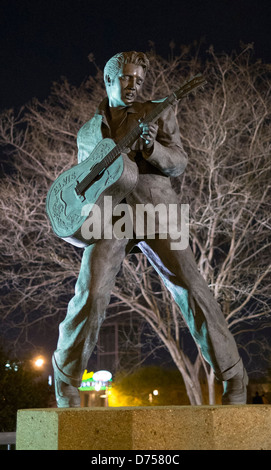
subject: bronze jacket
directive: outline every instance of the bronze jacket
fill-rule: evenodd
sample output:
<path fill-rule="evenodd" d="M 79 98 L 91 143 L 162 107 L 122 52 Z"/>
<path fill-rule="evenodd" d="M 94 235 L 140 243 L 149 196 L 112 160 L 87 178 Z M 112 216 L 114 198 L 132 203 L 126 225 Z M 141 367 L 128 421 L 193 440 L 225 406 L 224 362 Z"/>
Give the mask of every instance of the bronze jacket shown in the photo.
<path fill-rule="evenodd" d="M 187 155 L 183 148 L 180 137 L 178 123 L 173 109 L 171 107 L 165 110 L 157 122 L 158 126 L 158 133 L 151 153 L 146 153 L 143 148 L 143 140 L 139 138 L 137 142 L 133 145 L 128 155 L 129 159 L 136 163 L 139 173 L 138 182 L 135 188 L 126 198 L 126 202 L 132 207 L 134 216 L 136 212 L 135 209 L 137 204 L 146 204 L 150 203 L 155 206 L 160 203 L 167 204 L 178 204 L 177 196 L 172 187 L 170 177 L 178 176 L 183 173 L 187 164 Z M 144 118 L 158 103 L 151 100 L 143 103 L 139 102 L 133 103 L 130 107 L 120 108 L 119 113 L 118 127 L 112 132 L 113 126 L 110 126 L 110 114 L 107 97 L 101 103 L 92 119 L 91 119 L 82 126 L 77 135 L 78 155 L 78 163 L 86 159 L 95 147 L 103 138 L 110 137 L 117 143 L 137 124 L 139 119 L 144 120 Z M 155 230 L 158 231 L 158 225 Z"/>

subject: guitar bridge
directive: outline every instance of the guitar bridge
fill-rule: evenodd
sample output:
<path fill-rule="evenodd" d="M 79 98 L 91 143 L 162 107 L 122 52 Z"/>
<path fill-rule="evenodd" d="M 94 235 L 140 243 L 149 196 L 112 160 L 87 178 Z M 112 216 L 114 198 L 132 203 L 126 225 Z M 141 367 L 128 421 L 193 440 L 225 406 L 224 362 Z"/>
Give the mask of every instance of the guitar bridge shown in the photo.
<path fill-rule="evenodd" d="M 75 188 L 75 192 L 77 196 L 81 201 L 82 202 L 83 202 L 87 199 L 86 198 L 84 194 L 84 188 L 82 191 L 80 188 L 80 184 L 77 180 L 77 186 Z"/>
<path fill-rule="evenodd" d="M 80 184 L 78 180 L 77 183 L 77 184 L 75 188 L 75 191 L 78 196 L 81 196 L 82 195 L 82 191 L 80 189 Z"/>

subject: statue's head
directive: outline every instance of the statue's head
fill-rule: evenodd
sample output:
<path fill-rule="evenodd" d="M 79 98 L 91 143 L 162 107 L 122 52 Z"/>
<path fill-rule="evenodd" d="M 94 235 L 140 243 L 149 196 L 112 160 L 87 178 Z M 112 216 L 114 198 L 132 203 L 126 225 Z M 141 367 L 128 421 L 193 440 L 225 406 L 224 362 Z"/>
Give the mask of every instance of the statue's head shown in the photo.
<path fill-rule="evenodd" d="M 126 106 L 132 104 L 138 95 L 142 87 L 149 64 L 149 61 L 146 55 L 141 52 L 131 51 L 129 52 L 122 52 L 115 55 L 106 63 L 104 70 L 104 80 L 109 100 L 109 106 Z"/>

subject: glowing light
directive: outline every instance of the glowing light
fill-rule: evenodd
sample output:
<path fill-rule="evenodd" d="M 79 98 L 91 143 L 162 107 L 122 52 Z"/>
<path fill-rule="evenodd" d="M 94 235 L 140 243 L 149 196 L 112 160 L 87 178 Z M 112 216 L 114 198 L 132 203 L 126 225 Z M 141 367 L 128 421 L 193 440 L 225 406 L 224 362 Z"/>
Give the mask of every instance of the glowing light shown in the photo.
<path fill-rule="evenodd" d="M 153 395 L 157 396 L 158 394 L 158 390 L 153 390 Z"/>
<path fill-rule="evenodd" d="M 44 358 L 40 357 L 36 358 L 34 361 L 34 365 L 39 368 L 41 368 L 44 364 L 45 363 Z"/>

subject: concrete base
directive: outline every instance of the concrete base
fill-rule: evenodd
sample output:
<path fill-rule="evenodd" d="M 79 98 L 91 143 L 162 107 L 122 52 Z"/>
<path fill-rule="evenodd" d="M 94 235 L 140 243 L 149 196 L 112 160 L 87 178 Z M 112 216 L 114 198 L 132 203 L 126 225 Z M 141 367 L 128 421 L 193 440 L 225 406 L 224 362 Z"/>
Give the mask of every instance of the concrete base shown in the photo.
<path fill-rule="evenodd" d="M 19 410 L 17 416 L 16 450 L 23 450 L 262 450 L 271 450 L 271 405 L 236 405 L 234 406 L 193 406 L 157 407 L 90 408 L 60 409 L 39 409 Z"/>

